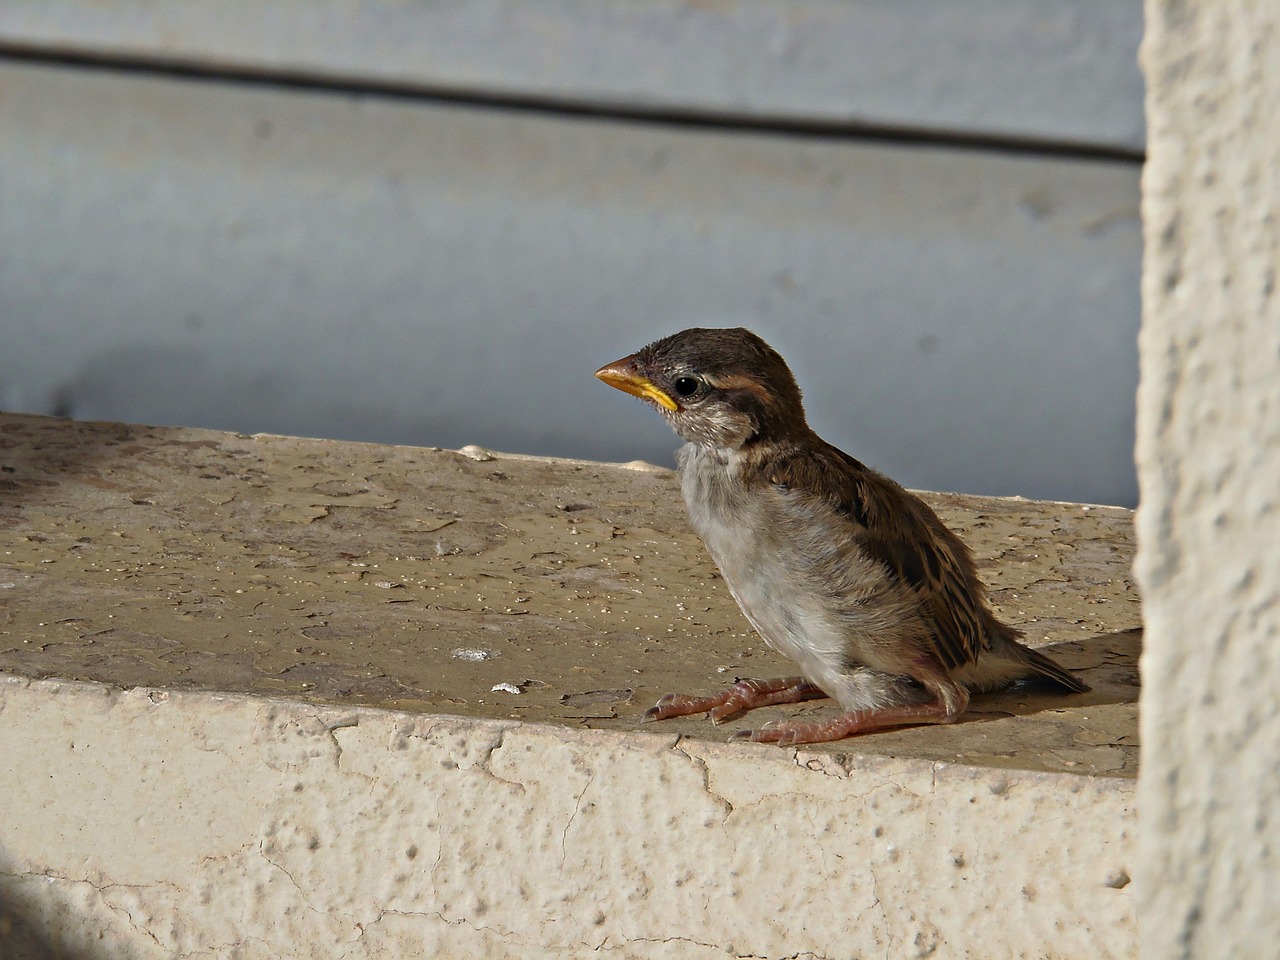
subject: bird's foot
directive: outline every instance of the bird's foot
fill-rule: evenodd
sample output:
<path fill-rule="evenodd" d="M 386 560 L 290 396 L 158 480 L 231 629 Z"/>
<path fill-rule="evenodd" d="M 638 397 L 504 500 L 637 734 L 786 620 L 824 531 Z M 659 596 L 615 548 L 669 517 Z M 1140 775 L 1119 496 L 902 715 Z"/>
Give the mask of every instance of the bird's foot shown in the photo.
<path fill-rule="evenodd" d="M 796 703 L 828 696 L 818 688 L 799 676 L 769 680 L 749 679 L 740 680 L 718 695 L 699 697 L 677 694 L 669 694 L 661 698 L 656 705 L 643 715 L 642 723 L 708 712 L 714 723 L 722 723 L 761 706 Z"/>
<path fill-rule="evenodd" d="M 930 703 L 851 712 L 825 722 L 770 721 L 758 729 L 738 731 L 730 740 L 774 743 L 782 746 L 835 741 L 859 734 L 906 725 L 932 723 L 951 723 L 957 718 L 957 714 L 949 712 L 944 704 L 936 700 Z"/>

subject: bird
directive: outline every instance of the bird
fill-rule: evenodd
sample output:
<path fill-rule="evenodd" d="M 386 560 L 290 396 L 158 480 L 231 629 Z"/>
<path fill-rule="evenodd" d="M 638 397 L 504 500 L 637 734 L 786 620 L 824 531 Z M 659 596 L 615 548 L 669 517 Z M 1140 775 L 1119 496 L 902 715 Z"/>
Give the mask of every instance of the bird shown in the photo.
<path fill-rule="evenodd" d="M 967 709 L 971 693 L 997 691 L 1019 681 L 1039 681 L 1076 694 L 1089 688 L 1050 657 L 1020 642 L 1022 633 L 993 613 L 969 548 L 920 497 L 819 437 L 807 423 L 800 388 L 782 356 L 754 332 L 740 328 L 688 328 L 596 370 L 598 380 L 652 404 L 684 442 L 676 454 L 679 482 L 692 527 L 705 544 L 740 609 L 766 644 L 794 661 L 800 675 L 774 679 L 740 679 L 722 693 L 705 696 L 666 694 L 642 717 L 646 722 L 705 713 L 721 724 L 758 707 L 832 697 L 843 711 L 838 717 L 809 722 L 776 719 L 731 738 L 784 745 L 826 742 L 903 725 L 954 723 Z"/>

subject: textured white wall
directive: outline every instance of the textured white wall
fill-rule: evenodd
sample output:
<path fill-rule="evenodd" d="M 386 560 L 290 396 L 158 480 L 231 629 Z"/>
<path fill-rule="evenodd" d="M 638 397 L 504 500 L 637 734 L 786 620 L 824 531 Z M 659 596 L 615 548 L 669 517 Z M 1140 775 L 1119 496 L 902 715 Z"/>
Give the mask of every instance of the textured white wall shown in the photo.
<path fill-rule="evenodd" d="M 1144 959 L 1274 957 L 1280 940 L 1280 779 L 1280 706 L 1275 693 L 1280 661 L 1280 301 L 1276 291 L 1280 233 L 1280 8 L 1241 0 L 1191 0 L 1177 4 L 1148 0 L 1143 59 L 1149 90 L 1150 159 L 1144 175 L 1145 257 L 1138 446 L 1141 492 L 1138 570 L 1145 598 L 1146 642 L 1143 664 L 1140 870 L 1136 876 Z"/>
<path fill-rule="evenodd" d="M 0 955 L 6 960 L 279 960 L 433 958 L 468 960 L 727 960 L 731 958 L 937 958 L 1051 957 L 1057 960 L 1128 960 L 1135 949 L 1129 899 L 1115 875 L 1129 853 L 1133 813 L 1129 781 L 898 758 L 755 749 L 655 734 L 606 732 L 171 690 L 114 691 L 87 684 L 0 678 L 0 811 L 21 811 L 0 821 Z"/>

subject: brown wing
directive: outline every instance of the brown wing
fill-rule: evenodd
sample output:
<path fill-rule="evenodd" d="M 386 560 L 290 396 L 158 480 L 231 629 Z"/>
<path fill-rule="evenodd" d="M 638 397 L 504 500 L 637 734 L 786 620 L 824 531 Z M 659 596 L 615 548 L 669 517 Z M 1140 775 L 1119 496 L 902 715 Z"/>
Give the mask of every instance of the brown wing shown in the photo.
<path fill-rule="evenodd" d="M 993 618 L 985 606 L 984 593 L 968 548 L 923 501 L 893 481 L 825 443 L 822 450 L 798 450 L 772 459 L 759 467 L 768 481 L 826 502 L 860 528 L 860 539 L 867 552 L 920 597 L 922 614 L 930 625 L 933 651 L 946 669 L 956 669 L 977 659 Z"/>

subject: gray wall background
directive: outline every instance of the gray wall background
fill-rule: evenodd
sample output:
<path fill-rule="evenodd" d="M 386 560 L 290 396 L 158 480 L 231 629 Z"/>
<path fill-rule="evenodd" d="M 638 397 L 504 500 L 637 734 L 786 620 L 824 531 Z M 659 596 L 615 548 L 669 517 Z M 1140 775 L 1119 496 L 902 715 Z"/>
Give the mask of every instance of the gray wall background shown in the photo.
<path fill-rule="evenodd" d="M 1129 504 L 1137 500 L 1132 457 L 1140 267 L 1139 174 L 1143 149 L 1140 0 L 711 0 L 462 0 L 449 4 L 387 0 L 5 0 L 0 12 L 0 407 L 8 410 L 442 446 L 476 443 L 518 452 L 669 463 L 676 441 L 654 414 L 593 380 L 595 367 L 685 325 L 750 325 L 783 351 L 800 379 L 816 429 L 850 452 L 914 487 Z"/>

